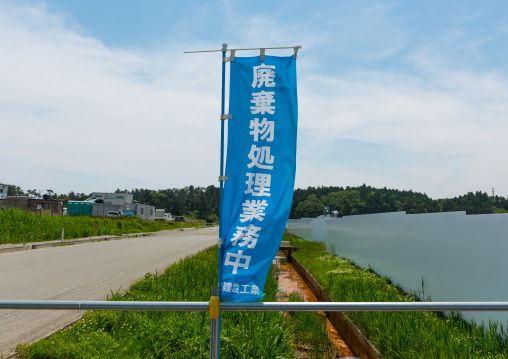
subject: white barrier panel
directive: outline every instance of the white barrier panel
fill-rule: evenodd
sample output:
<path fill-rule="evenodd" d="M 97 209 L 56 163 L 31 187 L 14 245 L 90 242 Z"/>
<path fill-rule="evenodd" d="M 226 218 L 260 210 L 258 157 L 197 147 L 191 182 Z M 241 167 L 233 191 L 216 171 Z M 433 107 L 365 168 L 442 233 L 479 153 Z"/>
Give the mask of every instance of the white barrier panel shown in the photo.
<path fill-rule="evenodd" d="M 312 219 L 312 239 L 313 241 L 317 241 L 323 243 L 325 243 L 326 237 L 326 219 L 324 218 L 314 218 L 316 219 Z"/>
<path fill-rule="evenodd" d="M 287 232 L 293 234 L 302 238 L 306 240 L 312 241 L 312 223 L 313 219 L 307 218 L 303 218 L 301 219 L 289 219 L 287 226 Z"/>
<path fill-rule="evenodd" d="M 325 218 L 304 218 L 300 219 L 289 219 L 287 226 L 287 232 L 298 236 L 306 240 L 313 241 L 317 241 L 325 243 L 326 235 L 326 227 Z"/>
<path fill-rule="evenodd" d="M 364 268 L 371 267 L 376 273 L 388 277 L 408 292 L 418 291 L 422 292 L 422 277 L 424 282 L 424 299 L 430 296 L 432 301 L 508 301 L 508 259 L 508 214 L 467 215 L 463 212 L 454 212 L 406 215 L 405 212 L 352 216 L 326 220 L 326 247 L 328 252 L 352 261 L 357 265 Z M 474 319 L 478 324 L 483 321 L 487 324 L 489 319 L 497 321 L 507 327 L 508 313 L 491 312 L 475 313 L 462 313 L 464 318 Z"/>

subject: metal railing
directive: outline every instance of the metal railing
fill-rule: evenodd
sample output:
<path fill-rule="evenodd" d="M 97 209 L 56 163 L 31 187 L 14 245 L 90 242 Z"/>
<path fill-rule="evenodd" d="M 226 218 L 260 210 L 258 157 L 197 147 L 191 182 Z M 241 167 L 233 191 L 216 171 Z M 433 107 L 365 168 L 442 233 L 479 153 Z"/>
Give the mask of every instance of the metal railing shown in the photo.
<path fill-rule="evenodd" d="M 218 297 L 220 291 L 218 287 L 213 287 L 210 302 L 159 302 L 141 301 L 137 302 L 127 301 L 67 301 L 21 300 L 0 300 L 0 309 L 43 310 L 116 310 L 139 311 L 209 311 L 211 318 L 210 345 L 210 359 L 219 359 L 220 343 L 220 319 L 219 314 L 223 311 L 269 311 L 288 312 L 305 311 L 342 312 L 403 311 L 508 311 L 508 302 L 267 302 L 245 303 L 219 302 Z"/>
<path fill-rule="evenodd" d="M 220 302 L 220 311 L 285 311 L 289 312 L 304 311 L 323 311 L 327 312 L 338 311 L 344 312 L 401 311 L 508 311 L 508 302 L 268 302 L 246 303 Z M 210 302 L 159 302 L 105 301 L 50 301 L 28 300 L 0 300 L 0 309 L 47 310 L 117 310 L 140 311 L 210 311 Z"/>

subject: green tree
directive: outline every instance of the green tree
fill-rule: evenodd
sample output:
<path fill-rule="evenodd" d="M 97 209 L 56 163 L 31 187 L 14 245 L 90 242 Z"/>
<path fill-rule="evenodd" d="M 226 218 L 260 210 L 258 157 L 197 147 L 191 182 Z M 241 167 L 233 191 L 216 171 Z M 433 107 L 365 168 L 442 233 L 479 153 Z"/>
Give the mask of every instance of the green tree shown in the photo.
<path fill-rule="evenodd" d="M 359 191 L 355 190 L 346 190 L 338 192 L 333 192 L 325 196 L 321 199 L 324 204 L 330 207 L 332 211 L 337 210 L 339 216 L 359 214 L 363 214 L 366 213 L 366 207 L 365 203 L 361 200 L 361 196 Z"/>
<path fill-rule="evenodd" d="M 8 190 L 7 194 L 10 196 L 21 196 L 25 193 L 24 192 L 19 186 L 9 185 L 8 186 Z"/>
<path fill-rule="evenodd" d="M 295 210 L 295 218 L 314 218 L 318 216 L 323 214 L 324 204 L 319 200 L 315 194 L 312 194 L 305 200 L 299 203 Z"/>

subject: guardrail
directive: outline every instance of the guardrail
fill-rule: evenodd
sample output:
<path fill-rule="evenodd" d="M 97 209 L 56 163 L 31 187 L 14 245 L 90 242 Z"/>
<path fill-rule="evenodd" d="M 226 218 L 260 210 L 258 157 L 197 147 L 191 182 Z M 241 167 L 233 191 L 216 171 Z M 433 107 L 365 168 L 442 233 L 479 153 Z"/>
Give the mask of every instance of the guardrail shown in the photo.
<path fill-rule="evenodd" d="M 270 302 L 246 303 L 220 302 L 220 311 L 285 311 L 289 312 L 302 311 L 323 311 L 362 312 L 383 311 L 387 312 L 394 311 L 508 311 L 508 302 Z M 140 311 L 209 311 L 210 307 L 209 302 L 146 302 L 116 301 L 112 302 L 104 301 L 48 301 L 26 300 L 0 300 L 0 309 L 60 310 L 117 310 Z"/>
<path fill-rule="evenodd" d="M 54 301 L 32 300 L 0 300 L 0 309 L 43 310 L 117 310 L 140 311 L 209 311 L 211 318 L 210 345 L 210 359 L 219 359 L 220 343 L 220 311 L 284 311 L 288 312 L 303 311 L 343 312 L 358 311 L 468 311 L 508 311 L 508 302 L 266 302 L 246 303 L 218 302 L 219 287 L 213 287 L 210 302 L 153 302 L 141 301 L 137 302 L 127 301 Z"/>

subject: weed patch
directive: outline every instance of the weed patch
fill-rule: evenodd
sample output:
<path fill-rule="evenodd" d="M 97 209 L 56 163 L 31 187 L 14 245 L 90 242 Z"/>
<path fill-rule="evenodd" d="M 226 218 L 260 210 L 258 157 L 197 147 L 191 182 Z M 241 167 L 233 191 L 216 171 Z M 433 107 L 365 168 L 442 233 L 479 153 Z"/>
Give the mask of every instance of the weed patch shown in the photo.
<path fill-rule="evenodd" d="M 180 228 L 183 224 L 186 227 L 194 227 L 199 225 L 199 223 L 180 222 L 181 224 L 174 222 L 154 222 L 135 217 L 106 218 L 100 217 L 76 216 L 52 217 L 39 215 L 17 209 L 10 209 L 6 210 L 0 210 L 0 244 L 15 243 L 23 243 L 56 240 L 61 239 L 62 231 L 64 227 L 64 239 L 68 239 L 81 238 L 104 235 L 120 235 L 130 233 L 155 232 L 162 230 Z"/>

